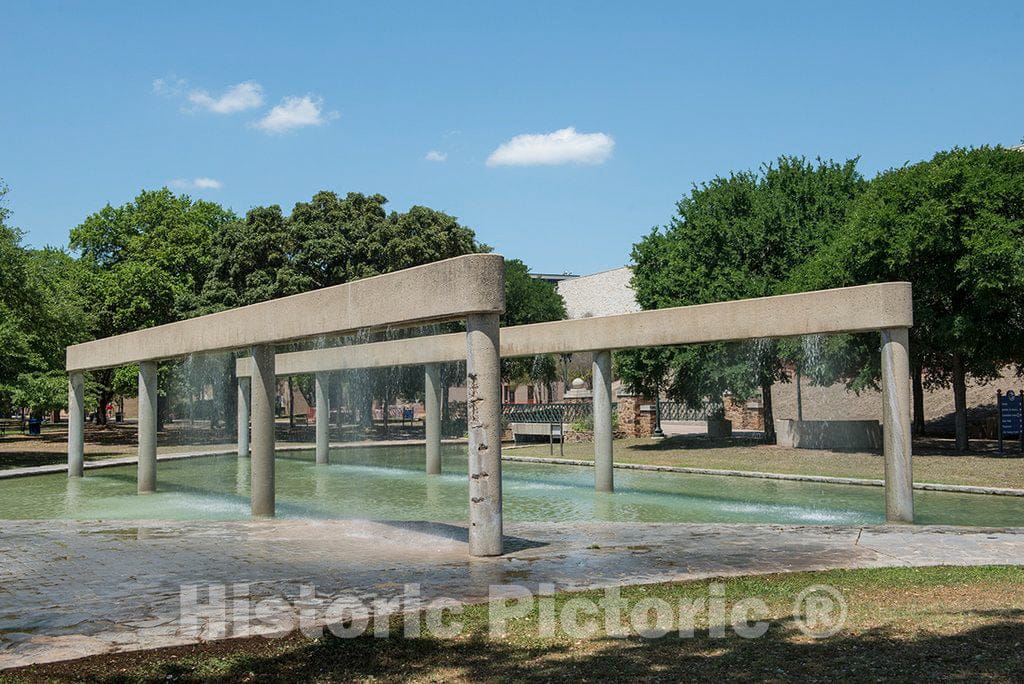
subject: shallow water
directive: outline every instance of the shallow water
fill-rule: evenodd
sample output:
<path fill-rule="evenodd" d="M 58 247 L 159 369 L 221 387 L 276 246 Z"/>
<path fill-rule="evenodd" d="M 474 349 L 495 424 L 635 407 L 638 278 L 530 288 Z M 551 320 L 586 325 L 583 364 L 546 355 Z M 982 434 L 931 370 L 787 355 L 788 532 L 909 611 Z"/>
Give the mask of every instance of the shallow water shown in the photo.
<path fill-rule="evenodd" d="M 511 521 L 750 522 L 790 524 L 871 524 L 884 522 L 884 496 L 882 488 L 673 473 L 616 470 L 616 493 L 595 493 L 592 468 L 507 462 L 503 464 L 504 517 Z M 279 517 L 465 521 L 469 513 L 465 446 L 445 445 L 442 476 L 425 476 L 423 446 L 348 448 L 333 451 L 330 466 L 315 466 L 312 452 L 280 452 L 276 463 L 277 513 Z M 62 474 L 0 480 L 0 519 L 247 519 L 249 515 L 249 461 L 232 456 L 216 456 L 158 463 L 158 493 L 142 496 L 136 494 L 136 467 L 126 466 L 87 471 L 84 479 L 70 480 Z M 1024 498 L 915 491 L 916 518 L 919 523 L 1000 526 L 1024 526 Z"/>

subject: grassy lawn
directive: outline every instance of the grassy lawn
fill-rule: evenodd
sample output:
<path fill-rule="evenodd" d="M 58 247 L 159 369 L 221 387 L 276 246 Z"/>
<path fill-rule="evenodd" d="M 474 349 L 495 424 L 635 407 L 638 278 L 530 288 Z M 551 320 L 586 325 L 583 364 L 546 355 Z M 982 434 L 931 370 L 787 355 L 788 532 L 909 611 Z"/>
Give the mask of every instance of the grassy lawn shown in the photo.
<path fill-rule="evenodd" d="M 32 437 L 19 434 L 10 434 L 0 439 L 0 470 L 14 468 L 67 463 L 67 426 L 48 426 L 41 435 Z M 86 430 L 85 461 L 96 461 L 137 455 L 137 439 L 134 425 L 122 425 L 103 428 L 89 425 Z M 230 444 L 203 443 L 182 443 L 172 438 L 169 443 L 159 444 L 160 453 L 230 448 Z"/>
<path fill-rule="evenodd" d="M 763 637 L 743 638 L 726 628 L 724 637 L 710 637 L 707 611 L 696 613 L 694 636 L 681 636 L 676 629 L 659 638 L 610 638 L 604 633 L 605 615 L 596 614 L 597 632 L 591 637 L 539 636 L 537 610 L 509 623 L 505 637 L 489 636 L 486 606 L 469 606 L 456 619 L 464 625 L 459 637 L 401 637 L 401 618 L 393 618 L 390 638 L 363 636 L 354 639 L 289 637 L 270 641 L 261 637 L 127 654 L 101 656 L 9 672 L 5 681 L 30 682 L 58 680 L 111 682 L 358 681 L 676 681 L 680 680 L 801 681 L 957 680 L 1020 681 L 1024 676 L 1024 569 L 1013 567 L 940 568 L 907 568 L 817 572 L 714 580 L 725 586 L 726 615 L 741 598 L 758 597 L 766 603 L 768 611 L 751 617 L 769 623 Z M 833 636 L 816 640 L 797 629 L 792 603 L 803 588 L 824 583 L 840 590 L 849 608 L 845 627 Z M 627 615 L 640 598 L 662 599 L 671 605 L 710 597 L 709 581 L 622 588 L 621 598 Z M 567 600 L 581 597 L 599 601 L 601 592 L 556 595 L 556 614 L 562 614 Z"/>
<path fill-rule="evenodd" d="M 0 438 L 0 470 L 15 468 L 67 463 L 67 430 L 66 425 L 44 426 L 43 435 L 31 437 L 12 432 Z M 224 431 L 212 431 L 207 427 L 190 427 L 186 422 L 169 424 L 158 435 L 158 454 L 165 454 L 192 451 L 232 451 L 236 444 L 233 436 Z M 137 455 L 137 434 L 134 422 L 104 426 L 87 425 L 85 436 L 85 461 L 97 461 Z M 341 432 L 335 428 L 332 434 L 332 441 L 393 440 L 422 439 L 422 428 L 393 425 L 386 431 L 380 426 L 372 430 L 362 430 L 347 426 Z M 289 427 L 286 419 L 278 419 L 276 423 L 277 446 L 307 446 L 313 450 L 315 443 L 315 425 Z"/>
<path fill-rule="evenodd" d="M 676 437 L 661 440 L 641 439 L 624 439 L 615 441 L 615 460 L 619 462 L 808 475 L 881 479 L 883 475 L 883 461 L 880 454 L 821 451 L 760 445 L 738 439 L 714 441 L 699 437 Z M 913 462 L 914 480 L 920 482 L 1018 488 L 1024 488 L 1024 458 L 999 458 L 983 451 L 960 455 L 937 446 L 933 441 L 916 444 Z M 593 460 L 593 447 L 591 443 L 568 443 L 563 447 L 566 459 Z M 506 455 L 549 457 L 549 447 L 545 444 L 506 450 Z"/>

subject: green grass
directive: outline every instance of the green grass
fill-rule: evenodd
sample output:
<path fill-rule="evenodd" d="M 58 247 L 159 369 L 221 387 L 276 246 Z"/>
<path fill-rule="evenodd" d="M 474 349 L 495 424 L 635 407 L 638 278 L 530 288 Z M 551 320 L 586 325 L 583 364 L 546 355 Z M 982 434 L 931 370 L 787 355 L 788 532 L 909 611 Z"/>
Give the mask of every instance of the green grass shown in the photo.
<path fill-rule="evenodd" d="M 365 636 L 354 639 L 290 637 L 278 640 L 255 638 L 129 654 L 102 656 L 6 673 L 10 682 L 63 681 L 137 682 L 192 681 L 223 682 L 246 681 L 596 681 L 756 680 L 845 681 L 977 679 L 1011 682 L 1024 678 L 1024 570 L 1016 567 L 901 568 L 801 573 L 714 580 L 724 585 L 726 606 L 742 598 L 757 597 L 767 603 L 769 628 L 762 638 L 744 639 L 727 630 L 724 638 L 709 637 L 709 620 L 697 619 L 694 638 L 681 637 L 673 631 L 661 638 L 610 638 L 601 631 L 589 638 L 538 635 L 538 610 L 510 623 L 506 637 L 489 637 L 487 606 L 469 606 L 458 618 L 465 627 L 457 638 L 402 638 L 400 617 L 392 619 L 392 638 Z M 812 640 L 797 629 L 793 619 L 793 597 L 812 584 L 827 584 L 840 589 L 850 609 L 845 628 L 833 637 Z M 671 604 L 709 597 L 709 581 L 626 587 L 621 590 L 622 601 L 633 606 L 641 598 L 663 599 Z M 601 592 L 556 595 L 556 614 L 573 598 L 601 599 Z"/>
<path fill-rule="evenodd" d="M 662 440 L 640 439 L 636 438 L 616 440 L 614 447 L 616 462 L 779 473 L 788 474 L 881 479 L 884 475 L 883 459 L 879 454 L 798 449 L 761 445 L 737 439 L 716 441 L 690 437 L 673 437 Z M 982 454 L 956 455 L 932 448 L 915 449 L 913 461 L 914 481 L 921 482 L 999 487 L 1024 488 L 1024 458 L 1000 458 Z M 564 447 L 565 459 L 593 460 L 593 443 L 566 443 Z M 548 444 L 507 449 L 506 455 L 549 457 Z M 556 458 L 559 453 L 557 445 L 554 451 Z"/>

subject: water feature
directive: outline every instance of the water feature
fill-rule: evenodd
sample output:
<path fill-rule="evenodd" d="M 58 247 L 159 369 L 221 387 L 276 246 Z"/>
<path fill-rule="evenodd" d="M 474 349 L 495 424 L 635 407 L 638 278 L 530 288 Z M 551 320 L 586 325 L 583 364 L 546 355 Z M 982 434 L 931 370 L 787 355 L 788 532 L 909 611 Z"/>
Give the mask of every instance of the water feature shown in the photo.
<path fill-rule="evenodd" d="M 886 519 L 883 488 L 622 470 L 617 471 L 615 494 L 594 492 L 592 468 L 506 462 L 503 466 L 504 514 L 508 521 L 607 521 L 817 524 L 880 524 Z M 330 466 L 315 466 L 313 452 L 280 452 L 276 461 L 278 517 L 466 521 L 468 505 L 465 445 L 445 445 L 442 476 L 425 476 L 423 446 L 375 447 L 334 449 Z M 249 460 L 228 455 L 159 463 L 159 492 L 137 496 L 135 466 L 91 470 L 83 479 L 70 479 L 60 474 L 0 481 L 0 519 L 194 519 L 249 520 Z M 917 491 L 914 495 L 918 523 L 996 526 L 1016 526 L 1024 523 L 1024 498 Z"/>

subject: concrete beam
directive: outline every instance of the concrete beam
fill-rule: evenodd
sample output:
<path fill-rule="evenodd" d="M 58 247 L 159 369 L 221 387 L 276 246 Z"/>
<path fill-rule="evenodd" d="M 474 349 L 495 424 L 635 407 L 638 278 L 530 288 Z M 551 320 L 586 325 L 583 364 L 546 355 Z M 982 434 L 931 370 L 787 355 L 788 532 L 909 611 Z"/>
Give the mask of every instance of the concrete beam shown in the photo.
<path fill-rule="evenodd" d="M 507 358 L 546 353 L 565 353 L 734 341 L 761 338 L 776 338 L 816 334 L 867 332 L 893 327 L 910 327 L 912 323 L 911 283 L 886 283 L 881 284 L 637 312 L 619 315 L 551 322 L 510 328 L 501 332 L 501 356 Z"/>
<path fill-rule="evenodd" d="M 876 331 L 889 328 L 905 328 L 913 325 L 911 283 L 896 282 L 760 298 L 509 327 L 501 329 L 500 350 L 502 359 L 550 353 L 613 350 L 643 347 L 721 342 L 757 338 Z M 275 358 L 276 374 L 282 376 L 329 370 L 404 366 L 465 360 L 464 335 L 456 333 L 280 354 Z M 238 359 L 235 372 L 240 376 L 251 375 L 248 359 Z"/>
<path fill-rule="evenodd" d="M 65 355 L 68 372 L 113 367 L 144 361 L 180 357 L 192 353 L 235 349 L 366 329 L 409 326 L 435 321 L 457 319 L 472 314 L 500 314 L 504 309 L 504 262 L 501 256 L 493 254 L 472 254 L 348 283 L 68 347 Z"/>
<path fill-rule="evenodd" d="M 275 363 L 275 374 L 282 377 L 317 372 L 367 368 L 383 368 L 420 365 L 431 363 L 461 361 L 465 359 L 465 333 L 453 333 L 426 337 L 419 337 L 278 354 Z M 240 377 L 251 376 L 251 362 L 249 358 L 243 357 L 236 360 L 236 374 Z"/>

